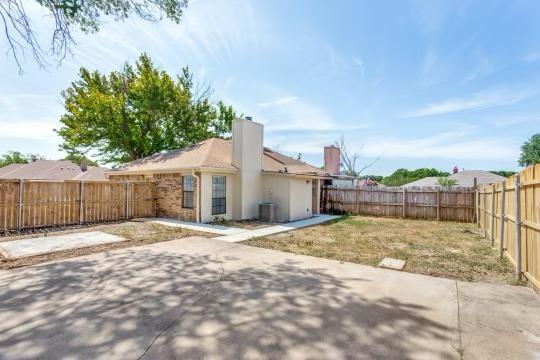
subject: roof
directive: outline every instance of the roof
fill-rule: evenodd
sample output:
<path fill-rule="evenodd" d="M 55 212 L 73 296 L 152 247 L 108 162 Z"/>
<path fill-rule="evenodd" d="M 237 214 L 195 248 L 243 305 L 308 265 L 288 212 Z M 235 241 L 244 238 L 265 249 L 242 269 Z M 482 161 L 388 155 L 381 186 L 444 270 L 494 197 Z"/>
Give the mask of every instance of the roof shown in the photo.
<path fill-rule="evenodd" d="M 453 174 L 447 177 L 450 179 L 456 180 L 457 182 L 456 186 L 467 187 L 474 187 L 474 178 L 478 179 L 477 180 L 477 185 L 482 185 L 489 184 L 505 180 L 505 177 L 492 173 L 488 171 L 480 170 L 463 170 L 463 171 Z M 407 187 L 436 187 L 440 186 L 438 183 L 438 177 L 426 177 L 406 184 L 402 186 Z"/>
<path fill-rule="evenodd" d="M 79 165 L 67 160 L 38 160 L 27 164 L 11 164 L 4 167 L 0 168 L 0 179 L 17 179 L 40 180 L 107 180 L 104 173 L 110 169 L 90 165 L 86 171 L 82 171 Z"/>
<path fill-rule="evenodd" d="M 232 157 L 233 149 L 231 141 L 218 138 L 213 138 L 179 149 L 164 153 L 158 153 L 126 164 L 117 169 L 113 170 L 108 174 L 123 173 L 121 172 L 138 173 L 169 171 L 186 169 L 202 168 L 221 169 L 231 171 L 236 171 L 237 169 L 232 163 Z M 266 172 L 274 172 L 294 174 L 308 174 L 325 175 L 324 171 L 299 160 L 294 159 L 264 147 L 263 153 L 262 166 L 262 170 Z"/>

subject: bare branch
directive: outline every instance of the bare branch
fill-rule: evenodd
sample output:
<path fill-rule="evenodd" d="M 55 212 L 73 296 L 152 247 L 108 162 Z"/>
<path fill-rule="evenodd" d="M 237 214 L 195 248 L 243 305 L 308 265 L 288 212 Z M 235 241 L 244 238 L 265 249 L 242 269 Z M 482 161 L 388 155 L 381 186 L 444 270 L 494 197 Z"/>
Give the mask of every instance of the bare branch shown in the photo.
<path fill-rule="evenodd" d="M 340 140 L 335 142 L 335 144 L 340 150 L 340 159 L 346 175 L 358 177 L 364 171 L 373 165 L 380 160 L 381 156 L 377 157 L 374 161 L 364 166 L 359 170 L 356 169 L 356 164 L 360 156 L 361 151 L 364 149 L 364 145 L 361 145 L 356 153 L 350 150 L 345 141 L 344 136 L 341 136 Z"/>

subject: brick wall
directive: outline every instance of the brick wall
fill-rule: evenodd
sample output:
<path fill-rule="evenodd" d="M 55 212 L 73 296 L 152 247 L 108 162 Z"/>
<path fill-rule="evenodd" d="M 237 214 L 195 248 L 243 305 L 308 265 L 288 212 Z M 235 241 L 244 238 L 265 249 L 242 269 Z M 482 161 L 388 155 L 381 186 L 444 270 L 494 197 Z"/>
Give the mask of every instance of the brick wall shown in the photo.
<path fill-rule="evenodd" d="M 197 206 L 196 202 L 198 189 L 197 178 L 195 180 L 194 209 L 182 208 L 182 175 L 179 173 L 170 173 L 168 174 L 154 174 L 151 178 L 138 175 L 118 175 L 110 176 L 110 180 L 135 181 L 150 180 L 156 182 L 156 216 L 163 217 L 174 218 L 189 221 L 196 221 L 196 216 Z"/>

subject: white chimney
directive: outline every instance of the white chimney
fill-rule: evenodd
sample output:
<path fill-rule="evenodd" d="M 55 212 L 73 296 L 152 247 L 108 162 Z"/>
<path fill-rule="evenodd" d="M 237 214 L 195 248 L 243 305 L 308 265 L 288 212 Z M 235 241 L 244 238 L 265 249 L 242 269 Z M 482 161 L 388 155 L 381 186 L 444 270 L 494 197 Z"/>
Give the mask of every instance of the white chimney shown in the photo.
<path fill-rule="evenodd" d="M 261 178 L 263 147 L 263 125 L 248 119 L 234 119 L 232 126 L 233 158 L 232 161 L 234 166 L 239 170 L 235 179 L 233 211 L 233 217 L 237 219 L 249 219 L 258 217 L 258 204 L 261 198 Z"/>

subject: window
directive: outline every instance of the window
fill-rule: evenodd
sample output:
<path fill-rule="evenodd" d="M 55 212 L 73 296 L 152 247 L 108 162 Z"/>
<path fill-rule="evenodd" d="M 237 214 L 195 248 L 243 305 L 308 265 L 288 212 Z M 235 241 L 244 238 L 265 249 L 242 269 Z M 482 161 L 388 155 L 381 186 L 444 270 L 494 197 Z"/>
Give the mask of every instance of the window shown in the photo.
<path fill-rule="evenodd" d="M 212 176 L 212 215 L 226 214 L 226 176 Z"/>
<path fill-rule="evenodd" d="M 185 208 L 190 208 L 190 209 L 194 208 L 194 187 L 195 189 L 194 182 L 194 177 L 192 176 L 183 176 L 182 178 L 183 182 L 183 186 L 182 207 Z"/>

